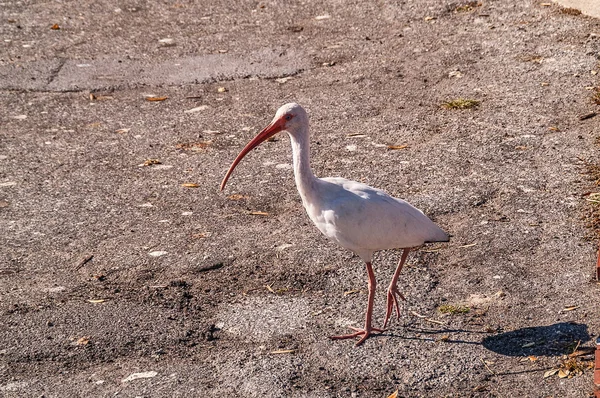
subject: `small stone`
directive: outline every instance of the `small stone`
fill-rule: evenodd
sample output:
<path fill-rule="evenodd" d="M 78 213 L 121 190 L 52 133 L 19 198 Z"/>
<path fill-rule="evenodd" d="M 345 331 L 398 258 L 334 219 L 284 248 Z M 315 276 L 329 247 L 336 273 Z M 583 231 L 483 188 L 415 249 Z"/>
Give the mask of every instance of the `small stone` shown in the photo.
<path fill-rule="evenodd" d="M 148 253 L 148 254 L 153 257 L 158 257 L 163 256 L 169 253 L 165 251 L 155 251 Z"/>

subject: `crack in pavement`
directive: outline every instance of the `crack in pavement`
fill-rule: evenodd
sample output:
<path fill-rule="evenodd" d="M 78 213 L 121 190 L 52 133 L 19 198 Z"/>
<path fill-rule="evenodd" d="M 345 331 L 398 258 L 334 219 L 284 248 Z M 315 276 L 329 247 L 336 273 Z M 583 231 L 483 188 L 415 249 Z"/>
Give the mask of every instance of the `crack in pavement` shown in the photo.
<path fill-rule="evenodd" d="M 301 53 L 293 51 L 281 51 L 277 49 L 262 49 L 245 57 L 228 54 L 209 54 L 168 60 L 157 63 L 149 63 L 138 60 L 129 60 L 125 61 L 113 58 L 94 60 L 82 60 L 60 59 L 50 63 L 46 61 L 31 62 L 18 66 L 11 65 L 0 68 L 0 90 L 16 90 L 42 92 L 65 92 L 94 91 L 110 89 L 135 88 L 141 86 L 152 86 L 212 83 L 222 81 L 253 77 L 272 79 L 296 75 L 309 68 L 309 60 Z"/>

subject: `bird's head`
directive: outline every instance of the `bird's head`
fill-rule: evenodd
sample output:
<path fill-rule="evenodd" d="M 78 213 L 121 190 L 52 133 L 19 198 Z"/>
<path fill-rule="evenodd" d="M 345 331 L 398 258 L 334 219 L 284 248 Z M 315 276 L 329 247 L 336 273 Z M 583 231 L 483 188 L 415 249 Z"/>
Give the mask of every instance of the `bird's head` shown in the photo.
<path fill-rule="evenodd" d="M 299 134 L 308 123 L 308 117 L 306 111 L 299 105 L 295 103 L 289 103 L 280 107 L 277 112 L 271 123 L 255 136 L 242 150 L 231 165 L 220 186 L 220 190 L 223 190 L 228 180 L 234 169 L 246 154 L 263 142 L 282 131 L 286 131 L 292 135 Z"/>

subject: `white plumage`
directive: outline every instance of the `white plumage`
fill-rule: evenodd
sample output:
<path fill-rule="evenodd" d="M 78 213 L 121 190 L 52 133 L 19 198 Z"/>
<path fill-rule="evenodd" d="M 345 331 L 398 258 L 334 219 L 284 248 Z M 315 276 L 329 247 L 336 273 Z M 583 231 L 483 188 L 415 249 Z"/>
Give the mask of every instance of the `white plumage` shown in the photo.
<path fill-rule="evenodd" d="M 399 318 L 399 308 L 398 297 L 404 299 L 397 288 L 397 280 L 410 248 L 429 242 L 448 241 L 448 235 L 419 210 L 403 200 L 392 197 L 383 191 L 361 183 L 337 177 L 331 178 L 316 178 L 310 167 L 308 115 L 299 104 L 291 103 L 280 107 L 272 122 L 246 145 L 231 165 L 221 185 L 222 190 L 235 167 L 247 153 L 262 142 L 281 131 L 287 131 L 291 139 L 296 184 L 309 218 L 323 234 L 341 246 L 354 252 L 365 261 L 369 278 L 369 298 L 364 329 L 355 329 L 355 333 L 332 338 L 340 339 L 362 336 L 357 345 L 365 341 L 373 331 L 383 332 L 371 326 L 373 301 L 375 289 L 375 280 L 371 264 L 373 253 L 379 250 L 398 248 L 405 249 L 388 290 L 386 318 L 384 324 L 384 329 L 395 307 Z"/>

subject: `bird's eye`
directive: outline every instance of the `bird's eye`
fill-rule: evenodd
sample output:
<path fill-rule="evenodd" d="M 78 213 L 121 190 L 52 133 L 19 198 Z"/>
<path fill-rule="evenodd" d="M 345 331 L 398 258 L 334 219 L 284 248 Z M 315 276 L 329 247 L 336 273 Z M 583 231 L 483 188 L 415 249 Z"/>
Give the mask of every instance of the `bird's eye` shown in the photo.
<path fill-rule="evenodd" d="M 288 121 L 292 119 L 292 115 L 288 114 L 286 115 L 285 116 L 285 120 Z"/>

